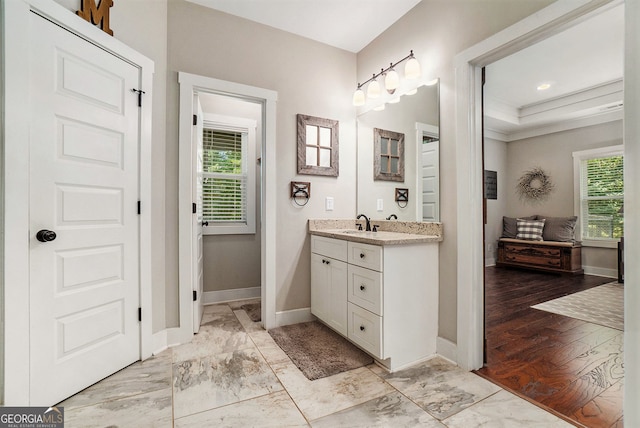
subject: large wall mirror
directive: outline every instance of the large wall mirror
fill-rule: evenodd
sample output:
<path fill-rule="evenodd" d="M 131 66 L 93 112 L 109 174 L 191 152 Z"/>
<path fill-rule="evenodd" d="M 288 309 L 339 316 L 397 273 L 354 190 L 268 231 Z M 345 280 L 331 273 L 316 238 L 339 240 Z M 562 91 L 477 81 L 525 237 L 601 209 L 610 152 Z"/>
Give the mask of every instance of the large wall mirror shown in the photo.
<path fill-rule="evenodd" d="M 358 158 L 357 169 L 357 211 L 375 219 L 384 219 L 395 213 L 399 220 L 410 221 L 440 221 L 439 160 L 439 82 L 432 85 L 419 86 L 417 94 L 401 96 L 398 103 L 386 103 L 384 110 L 371 110 L 359 115 L 357 122 Z M 380 164 L 376 148 L 376 134 L 379 130 L 404 135 L 404 181 L 390 181 L 376 179 L 376 165 Z M 408 202 L 396 202 L 396 188 L 408 189 Z"/>

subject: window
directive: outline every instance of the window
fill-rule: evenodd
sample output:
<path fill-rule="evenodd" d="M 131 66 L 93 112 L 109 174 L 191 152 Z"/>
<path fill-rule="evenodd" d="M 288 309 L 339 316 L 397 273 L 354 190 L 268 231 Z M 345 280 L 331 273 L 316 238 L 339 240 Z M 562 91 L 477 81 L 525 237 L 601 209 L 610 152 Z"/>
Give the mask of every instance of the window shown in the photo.
<path fill-rule="evenodd" d="M 203 221 L 209 223 L 204 228 L 204 234 L 248 234 L 255 233 L 255 168 L 250 160 L 255 158 L 255 122 L 241 119 L 227 118 L 226 122 L 219 118 L 215 121 L 208 120 L 205 116 L 203 135 L 203 150 L 202 154 L 203 170 L 202 174 L 203 198 Z M 238 126 L 244 122 L 246 126 Z"/>
<path fill-rule="evenodd" d="M 599 149 L 574 152 L 574 170 L 576 195 L 575 212 L 579 219 L 579 232 L 584 245 L 592 246 L 613 247 L 623 235 L 623 216 L 622 212 L 624 196 L 623 161 L 623 146 L 615 146 Z"/>

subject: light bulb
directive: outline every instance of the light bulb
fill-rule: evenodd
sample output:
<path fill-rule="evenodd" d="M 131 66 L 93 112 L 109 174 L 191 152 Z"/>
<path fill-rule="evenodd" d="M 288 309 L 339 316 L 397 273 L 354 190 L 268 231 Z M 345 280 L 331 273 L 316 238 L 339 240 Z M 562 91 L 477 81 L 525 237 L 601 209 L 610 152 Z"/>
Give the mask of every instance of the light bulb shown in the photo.
<path fill-rule="evenodd" d="M 376 81 L 378 80 L 374 80 L 369 83 L 367 90 L 367 97 L 374 99 L 379 97 L 381 93 L 381 91 L 380 84 Z"/>
<path fill-rule="evenodd" d="M 399 75 L 393 68 L 386 73 L 385 80 L 385 88 L 389 94 L 393 94 L 395 91 L 399 86 Z"/>
<path fill-rule="evenodd" d="M 420 77 L 421 73 L 421 68 L 419 63 L 415 57 L 411 57 L 408 61 L 405 66 L 405 78 L 410 79 L 415 79 Z"/>
<path fill-rule="evenodd" d="M 353 105 L 356 106 L 361 106 L 365 104 L 365 95 L 363 90 L 359 87 L 358 88 L 354 93 L 353 98 Z"/>

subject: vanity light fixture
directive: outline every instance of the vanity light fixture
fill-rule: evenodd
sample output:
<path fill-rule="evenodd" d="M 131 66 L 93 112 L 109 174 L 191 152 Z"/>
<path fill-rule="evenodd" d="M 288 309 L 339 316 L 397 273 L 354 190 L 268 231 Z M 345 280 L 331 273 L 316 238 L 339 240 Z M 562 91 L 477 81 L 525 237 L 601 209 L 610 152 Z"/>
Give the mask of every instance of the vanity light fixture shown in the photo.
<path fill-rule="evenodd" d="M 375 74 L 373 79 L 369 84 L 369 85 L 367 89 L 367 96 L 370 98 L 374 99 L 379 97 L 381 93 L 381 90 L 380 85 L 376 79 L 375 78 Z"/>
<path fill-rule="evenodd" d="M 400 85 L 400 79 L 398 74 L 394 68 L 402 62 L 407 61 L 405 65 L 405 79 L 416 79 L 420 77 L 421 73 L 421 68 L 419 63 L 415 57 L 412 49 L 409 55 L 401 59 L 395 63 L 391 63 L 389 67 L 385 69 L 381 69 L 379 73 L 375 74 L 369 79 L 363 83 L 359 83 L 353 97 L 353 106 L 363 106 L 366 101 L 366 97 L 373 99 L 379 97 L 381 92 L 380 83 L 376 80 L 380 76 L 384 76 L 385 89 L 389 94 L 393 94 Z M 361 87 L 369 83 L 366 96 Z"/>

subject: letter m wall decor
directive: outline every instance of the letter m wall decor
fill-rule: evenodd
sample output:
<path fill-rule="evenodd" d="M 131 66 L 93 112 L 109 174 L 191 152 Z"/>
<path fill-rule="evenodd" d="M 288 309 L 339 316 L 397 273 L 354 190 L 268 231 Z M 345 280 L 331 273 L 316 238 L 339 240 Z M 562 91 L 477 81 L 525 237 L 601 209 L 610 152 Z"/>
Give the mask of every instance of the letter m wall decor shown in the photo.
<path fill-rule="evenodd" d="M 87 21 L 92 23 L 100 28 L 109 35 L 113 36 L 113 32 L 110 28 L 109 14 L 110 8 L 114 5 L 113 0 L 101 0 L 98 7 L 96 4 L 96 0 L 82 0 L 81 6 L 81 10 L 77 11 L 77 15 Z"/>

